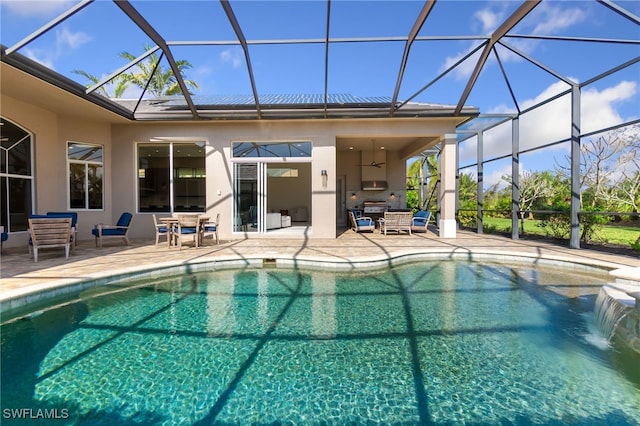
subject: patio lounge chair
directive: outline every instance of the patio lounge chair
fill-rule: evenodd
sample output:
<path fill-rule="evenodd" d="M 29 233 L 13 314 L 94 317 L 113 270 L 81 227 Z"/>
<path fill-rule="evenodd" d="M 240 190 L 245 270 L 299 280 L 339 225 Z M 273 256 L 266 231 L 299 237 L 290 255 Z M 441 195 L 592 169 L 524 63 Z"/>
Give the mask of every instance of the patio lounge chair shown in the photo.
<path fill-rule="evenodd" d="M 356 232 L 368 231 L 375 232 L 375 223 L 373 219 L 369 217 L 356 217 L 356 214 L 350 209 L 349 214 L 352 226 L 351 228 Z"/>
<path fill-rule="evenodd" d="M 101 247 L 103 238 L 119 237 L 123 239 L 126 245 L 129 245 L 128 234 L 133 216 L 130 212 L 123 212 L 115 225 L 96 224 L 92 232 L 96 239 L 96 246 Z"/>
<path fill-rule="evenodd" d="M 384 212 L 384 218 L 380 222 L 381 230 L 386 236 L 388 231 L 397 231 L 399 235 L 401 231 L 407 231 L 411 236 L 411 225 L 413 216 L 411 212 Z"/>
<path fill-rule="evenodd" d="M 416 213 L 412 219 L 411 226 L 411 230 L 414 232 L 427 232 L 429 222 L 431 218 L 431 211 L 421 210 Z"/>
<path fill-rule="evenodd" d="M 72 248 L 76 248 L 78 229 L 77 223 L 78 221 L 78 212 L 47 212 L 46 215 L 48 217 L 53 217 L 62 218 L 69 217 L 72 219 L 71 232 L 72 244 Z"/>
<path fill-rule="evenodd" d="M 39 249 L 48 248 L 64 247 L 65 251 L 65 258 L 68 258 L 72 243 L 71 238 L 71 229 L 72 219 L 68 217 L 66 218 L 60 218 L 38 217 L 38 218 L 28 218 L 29 228 L 29 247 L 35 262 L 37 262 Z"/>

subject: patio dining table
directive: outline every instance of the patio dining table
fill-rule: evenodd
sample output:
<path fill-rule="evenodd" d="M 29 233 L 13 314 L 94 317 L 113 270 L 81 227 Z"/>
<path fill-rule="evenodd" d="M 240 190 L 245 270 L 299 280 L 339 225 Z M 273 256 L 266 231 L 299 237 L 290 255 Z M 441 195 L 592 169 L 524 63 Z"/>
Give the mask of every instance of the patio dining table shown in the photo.
<path fill-rule="evenodd" d="M 168 234 L 168 246 L 171 247 L 174 245 L 174 235 L 178 227 L 179 221 L 179 216 L 172 216 L 170 217 L 163 217 L 159 218 L 159 221 L 167 226 Z M 210 222 L 210 217 L 203 215 L 191 215 L 193 216 L 197 216 L 197 226 L 198 228 L 196 234 L 196 247 L 198 247 L 202 241 L 202 231 L 205 226 Z"/>

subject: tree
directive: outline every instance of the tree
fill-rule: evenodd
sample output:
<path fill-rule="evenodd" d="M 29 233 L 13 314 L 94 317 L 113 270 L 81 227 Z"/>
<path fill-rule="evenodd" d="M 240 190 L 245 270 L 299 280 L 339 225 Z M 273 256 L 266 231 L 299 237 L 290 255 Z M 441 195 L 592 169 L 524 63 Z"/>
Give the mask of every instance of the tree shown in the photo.
<path fill-rule="evenodd" d="M 159 64 L 160 58 L 156 52 L 148 56 L 145 61 L 141 61 L 136 64 L 138 72 L 130 72 L 122 74 L 123 78 L 126 78 L 128 82 L 144 90 L 146 88 L 155 97 L 178 95 L 182 93 L 180 87 L 174 74 L 170 67 L 165 67 Z M 176 65 L 182 77 L 185 70 L 192 67 L 191 63 L 185 60 L 177 60 Z M 199 89 L 198 83 L 192 80 L 187 79 L 183 79 L 186 86 L 192 88 Z M 127 52 L 122 52 L 120 56 L 130 61 L 134 60 L 135 56 Z M 148 51 L 151 47 L 147 44 L 144 51 Z"/>
<path fill-rule="evenodd" d="M 594 210 L 614 210 L 625 209 L 639 212 L 638 205 L 638 174 L 640 163 L 640 125 L 636 124 L 608 132 L 595 139 L 588 139 L 583 141 L 580 148 L 580 184 L 581 188 L 580 201 L 582 207 Z M 558 172 L 568 179 L 570 166 L 560 166 Z M 570 157 L 565 158 L 570 165 Z"/>
<path fill-rule="evenodd" d="M 181 94 L 181 90 L 176 78 L 171 68 L 160 65 L 160 58 L 158 54 L 154 52 L 143 61 L 137 62 L 132 70 L 121 73 L 113 79 L 114 93 L 110 94 L 104 85 L 96 90 L 107 97 L 120 98 L 128 87 L 132 85 L 136 86 L 143 90 L 147 90 L 153 97 L 171 96 Z M 73 73 L 83 76 L 89 81 L 85 87 L 90 87 L 96 84 L 100 81 L 97 77 L 83 70 L 72 70 Z M 184 78 L 184 71 L 192 67 L 191 63 L 185 60 L 177 60 L 176 65 L 181 74 Z M 185 84 L 188 88 L 199 89 L 198 83 L 192 80 L 182 78 Z M 119 56 L 132 62 L 136 57 L 128 52 L 122 52 Z M 151 50 L 151 46 L 145 45 L 145 51 Z"/>
<path fill-rule="evenodd" d="M 553 177 L 549 171 L 533 172 L 524 170 L 520 172 L 519 181 L 519 195 L 518 206 L 521 225 L 521 232 L 524 233 L 524 220 L 526 212 L 532 210 L 535 204 L 542 200 L 546 200 L 552 197 L 554 193 L 553 181 Z M 501 178 L 512 186 L 512 179 L 511 175 L 505 175 Z M 532 218 L 532 212 L 528 215 Z"/>
<path fill-rule="evenodd" d="M 435 207 L 435 201 L 428 198 L 426 199 L 423 198 L 429 196 L 433 191 L 437 183 L 438 171 L 438 163 L 437 154 L 423 153 L 419 159 L 410 164 L 407 173 L 407 201 L 411 199 L 413 204 L 409 207 L 415 206 L 416 209 L 431 209 Z"/>
<path fill-rule="evenodd" d="M 98 88 L 97 92 L 107 97 L 114 98 L 121 98 L 129 84 L 128 78 L 121 78 L 118 75 L 113 81 L 111 85 L 114 89 L 113 94 L 110 94 L 107 89 L 107 85 L 103 85 Z M 89 88 L 99 83 L 100 79 L 97 77 L 85 71 L 81 70 L 74 70 L 71 72 L 80 75 L 86 78 L 88 82 L 85 86 Z"/>

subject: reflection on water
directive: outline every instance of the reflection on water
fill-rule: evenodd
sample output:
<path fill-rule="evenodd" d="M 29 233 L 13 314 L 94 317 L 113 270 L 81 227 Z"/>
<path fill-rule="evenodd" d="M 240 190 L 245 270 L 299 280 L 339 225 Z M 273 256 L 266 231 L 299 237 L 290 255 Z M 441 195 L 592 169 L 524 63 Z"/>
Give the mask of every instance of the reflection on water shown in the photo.
<path fill-rule="evenodd" d="M 123 292 L 123 285 L 103 288 L 86 300 L 2 325 L 2 407 L 68 408 L 73 423 L 210 424 L 365 424 L 636 424 L 640 416 L 640 378 L 631 373 L 640 360 L 613 348 L 600 351 L 584 341 L 589 329 L 584 317 L 593 310 L 596 291 L 605 281 L 600 277 L 533 268 L 457 262 L 423 262 L 384 270 L 339 272 L 264 269 L 226 270 L 129 284 L 132 288 Z"/>
<path fill-rule="evenodd" d="M 336 333 L 336 301 L 337 303 L 335 276 L 327 274 L 314 274 L 312 277 L 312 305 L 311 309 L 312 315 L 312 337 L 327 338 L 335 337 Z"/>

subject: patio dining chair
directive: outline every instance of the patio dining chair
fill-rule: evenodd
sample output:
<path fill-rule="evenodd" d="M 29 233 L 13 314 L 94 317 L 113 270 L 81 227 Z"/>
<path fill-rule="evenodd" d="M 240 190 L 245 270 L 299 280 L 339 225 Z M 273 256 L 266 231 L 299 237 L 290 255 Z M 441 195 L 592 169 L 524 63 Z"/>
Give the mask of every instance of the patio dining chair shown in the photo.
<path fill-rule="evenodd" d="M 159 243 L 160 236 L 164 236 L 168 244 L 170 236 L 170 231 L 169 227 L 166 223 L 162 223 L 158 221 L 156 213 L 152 214 L 155 232 L 155 241 L 156 247 Z"/>
<path fill-rule="evenodd" d="M 202 225 L 201 236 L 202 241 L 209 235 L 215 238 L 216 244 L 219 244 L 218 231 L 220 216 L 217 212 L 215 222 L 210 222 L 212 221 L 207 222 Z"/>
<path fill-rule="evenodd" d="M 0 251 L 3 243 L 8 240 L 8 233 L 4 231 L 4 226 L 0 226 L 0 233 L 1 237 L 0 242 Z"/>
<path fill-rule="evenodd" d="M 181 250 L 183 239 L 191 239 L 194 243 L 195 247 L 198 248 L 201 240 L 201 229 L 199 215 L 191 214 L 177 214 L 177 222 L 174 227 L 172 234 L 172 238 L 175 240 L 173 245 L 177 245 Z"/>

